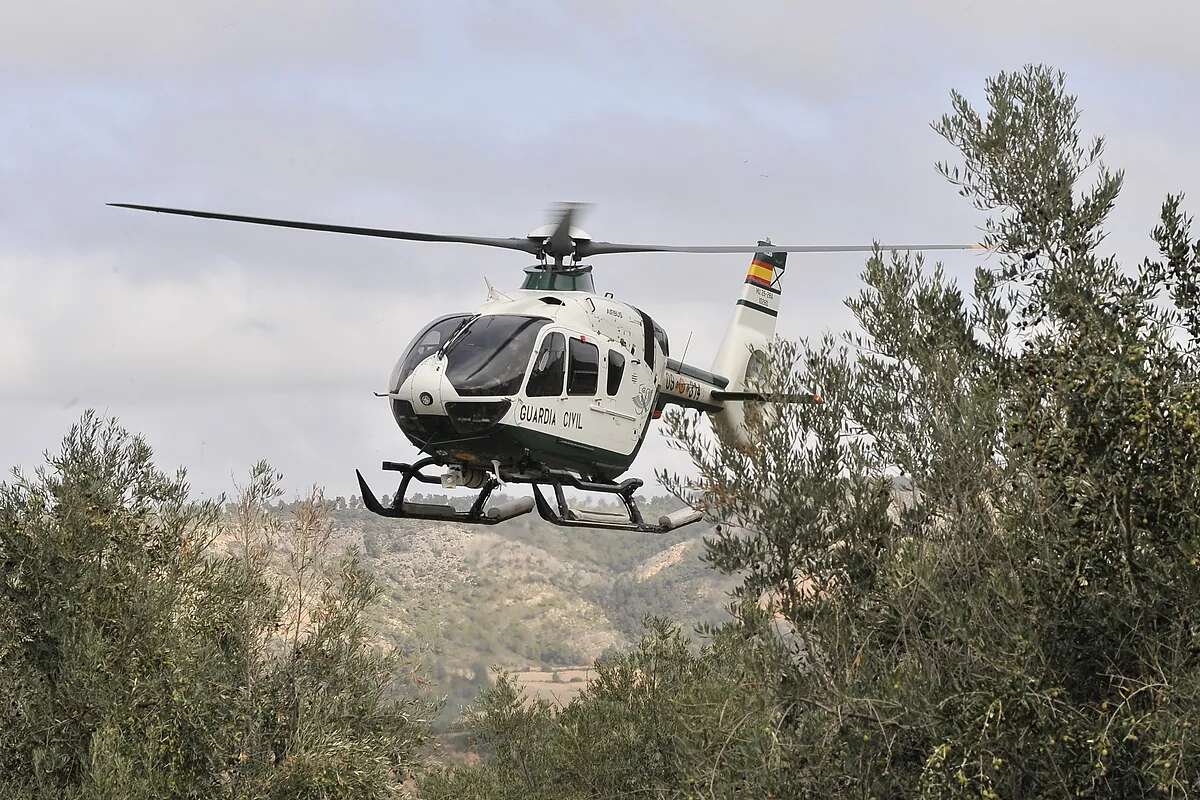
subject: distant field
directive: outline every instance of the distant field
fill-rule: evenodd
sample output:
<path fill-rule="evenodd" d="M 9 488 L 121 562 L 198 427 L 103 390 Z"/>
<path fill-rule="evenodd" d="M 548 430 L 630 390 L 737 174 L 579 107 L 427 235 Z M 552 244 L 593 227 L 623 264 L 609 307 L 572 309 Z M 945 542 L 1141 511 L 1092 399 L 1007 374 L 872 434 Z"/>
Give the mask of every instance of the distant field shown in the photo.
<path fill-rule="evenodd" d="M 544 700 L 556 706 L 565 706 L 586 687 L 594 672 L 588 665 L 565 667 L 554 671 L 536 670 L 513 671 L 510 674 L 530 699 L 539 699 Z"/>

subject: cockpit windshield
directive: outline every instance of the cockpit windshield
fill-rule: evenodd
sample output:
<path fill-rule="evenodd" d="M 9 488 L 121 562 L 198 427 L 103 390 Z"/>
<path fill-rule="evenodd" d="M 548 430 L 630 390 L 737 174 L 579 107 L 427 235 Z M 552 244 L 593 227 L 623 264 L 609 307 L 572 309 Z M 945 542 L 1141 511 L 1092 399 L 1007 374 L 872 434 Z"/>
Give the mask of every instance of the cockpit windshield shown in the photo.
<path fill-rule="evenodd" d="M 460 327 L 473 317 L 468 314 L 456 314 L 440 318 L 431 323 L 420 333 L 412 341 L 397 364 L 389 383 L 389 391 L 396 392 L 408 377 L 421 362 L 438 351 Z"/>
<path fill-rule="evenodd" d="M 519 392 L 539 330 L 551 321 L 547 318 L 518 315 L 490 315 L 477 317 L 446 349 L 447 366 L 446 375 L 458 393 L 463 396 L 487 396 L 510 395 Z"/>

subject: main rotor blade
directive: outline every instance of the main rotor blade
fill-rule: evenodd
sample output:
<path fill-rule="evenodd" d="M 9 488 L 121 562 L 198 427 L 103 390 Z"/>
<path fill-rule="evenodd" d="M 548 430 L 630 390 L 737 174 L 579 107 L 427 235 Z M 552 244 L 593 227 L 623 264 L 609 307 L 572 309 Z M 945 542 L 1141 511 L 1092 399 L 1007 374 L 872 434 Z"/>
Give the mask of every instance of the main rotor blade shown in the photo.
<path fill-rule="evenodd" d="M 462 236 L 359 227 L 255 217 L 202 211 L 110 202 L 110 206 L 170 214 L 271 226 L 404 240 L 471 244 L 503 248 L 537 254 L 542 244 L 525 238 L 509 238 Z"/>
<path fill-rule="evenodd" d="M 628 244 L 620 243 L 583 241 L 578 244 L 576 257 L 581 259 L 592 255 L 649 252 L 708 254 L 753 253 L 758 252 L 821 253 L 856 252 L 872 252 L 877 248 L 882 251 L 895 251 L 976 250 L 987 249 L 978 244 L 925 244 L 833 245 L 808 245 L 804 246 L 786 245 L 680 246 Z"/>

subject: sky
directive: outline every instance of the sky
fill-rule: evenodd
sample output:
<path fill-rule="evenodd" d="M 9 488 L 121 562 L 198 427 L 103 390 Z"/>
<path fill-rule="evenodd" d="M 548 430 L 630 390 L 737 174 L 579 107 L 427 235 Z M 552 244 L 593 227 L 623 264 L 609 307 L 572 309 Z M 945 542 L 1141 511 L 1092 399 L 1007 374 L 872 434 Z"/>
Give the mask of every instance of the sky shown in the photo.
<path fill-rule="evenodd" d="M 384 487 L 378 463 L 414 455 L 374 391 L 382 390 L 394 360 L 424 321 L 482 303 L 486 278 L 500 288 L 517 286 L 527 255 L 467 246 L 407 243 L 151 215 L 106 207 L 107 202 L 133 202 L 366 226 L 514 237 L 541 225 L 556 201 L 589 201 L 582 226 L 598 239 L 684 244 L 748 244 L 765 235 L 788 245 L 978 240 L 982 218 L 933 169 L 955 154 L 929 127 L 948 110 L 951 88 L 980 103 L 986 77 L 1036 61 L 1063 69 L 1080 101 L 1083 131 L 1107 138 L 1106 164 L 1126 169 L 1126 185 L 1105 247 L 1130 262 L 1151 254 L 1148 236 L 1165 193 L 1200 187 L 1200 153 L 1197 149 L 1200 4 L 1180 2 L 930 0 L 916 3 L 665 0 L 565 2 L 341 2 L 246 0 L 182 4 L 125 0 L 96 3 L 46 0 L 6 7 L 0 33 L 0 465 L 34 469 L 87 407 L 115 417 L 150 441 L 163 468 L 186 467 L 198 495 L 225 493 L 260 458 L 282 470 L 290 494 L 319 483 L 332 495 L 352 493 L 356 466 Z M 595 259 L 596 286 L 645 309 L 668 330 L 676 354 L 689 338 L 687 361 L 707 366 L 723 332 L 747 267 L 744 256 L 628 255 Z M 789 338 L 815 337 L 851 324 L 842 300 L 858 290 L 862 256 L 838 254 L 790 258 L 778 332 Z M 651 479 L 655 467 L 687 468 L 655 428 L 631 473 Z M 951 253 L 941 258 L 950 273 L 967 279 L 981 256 Z"/>

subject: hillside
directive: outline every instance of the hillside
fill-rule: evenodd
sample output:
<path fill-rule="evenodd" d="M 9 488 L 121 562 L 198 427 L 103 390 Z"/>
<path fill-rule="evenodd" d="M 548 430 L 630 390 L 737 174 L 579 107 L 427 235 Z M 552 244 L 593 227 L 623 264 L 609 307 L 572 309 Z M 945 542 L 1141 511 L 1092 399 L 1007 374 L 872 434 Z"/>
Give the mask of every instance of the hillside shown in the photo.
<path fill-rule="evenodd" d="M 590 664 L 607 650 L 625 647 L 637 636 L 645 615 L 668 616 L 690 626 L 720 617 L 732 583 L 699 560 L 709 528 L 702 523 L 668 535 L 558 528 L 531 514 L 494 526 L 472 526 L 453 523 L 381 519 L 363 509 L 357 498 L 332 500 L 334 529 L 329 545 L 330 557 L 355 546 L 383 589 L 383 599 L 370 616 L 382 640 L 414 658 L 435 692 L 447 696 L 439 724 L 450 725 L 486 683 L 489 668 L 553 673 L 556 669 Z M 678 505 L 672 498 L 642 500 L 648 515 L 657 515 Z"/>

